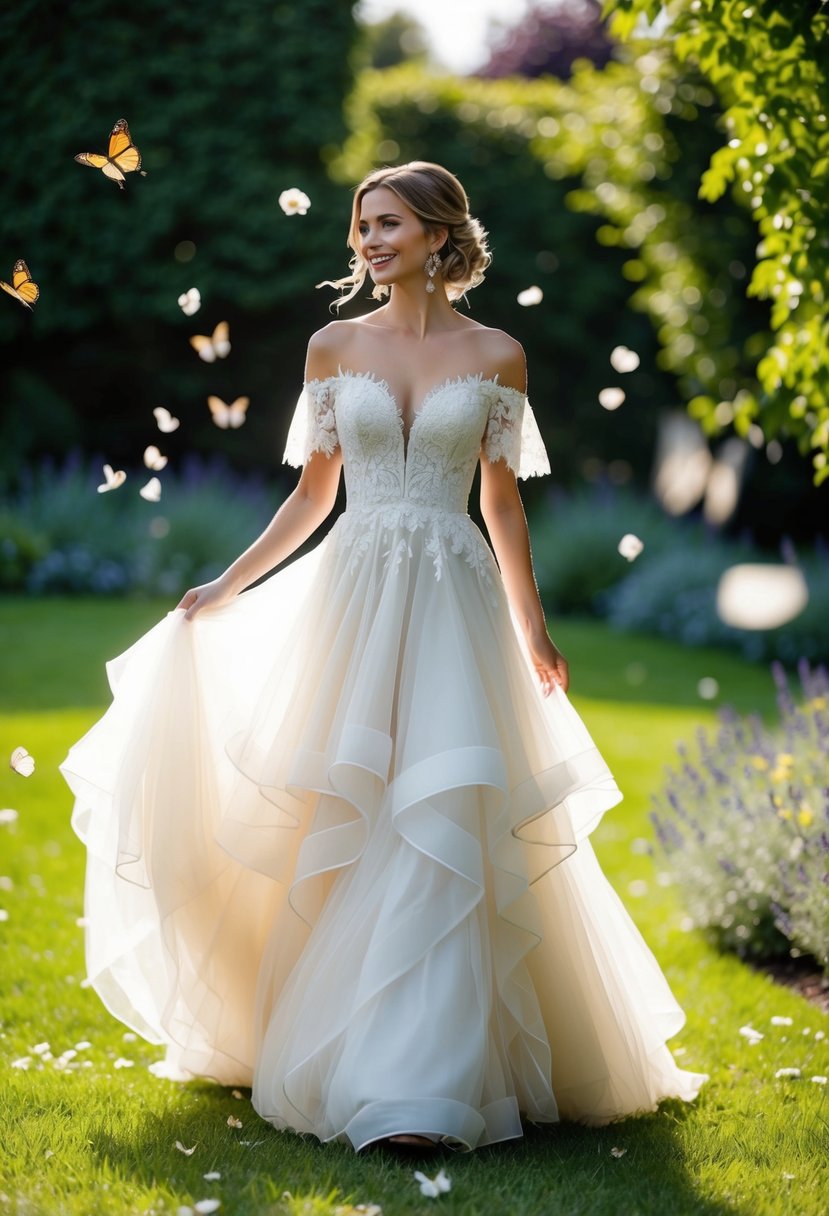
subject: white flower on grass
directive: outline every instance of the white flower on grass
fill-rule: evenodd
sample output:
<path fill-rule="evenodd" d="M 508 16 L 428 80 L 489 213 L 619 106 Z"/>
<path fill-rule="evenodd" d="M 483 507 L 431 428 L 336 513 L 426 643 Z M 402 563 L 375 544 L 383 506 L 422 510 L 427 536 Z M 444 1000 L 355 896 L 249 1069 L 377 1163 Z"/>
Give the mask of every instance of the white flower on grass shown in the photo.
<path fill-rule="evenodd" d="M 298 188 L 294 187 L 282 191 L 278 200 L 279 205 L 286 215 L 295 215 L 293 214 L 305 215 L 311 206 L 311 202 L 308 196 Z"/>
<path fill-rule="evenodd" d="M 194 1216 L 194 1209 L 188 1205 L 180 1205 L 176 1210 L 176 1216 Z"/>
<path fill-rule="evenodd" d="M 243 1095 L 241 1091 L 237 1089 L 232 1089 L 232 1097 L 235 1099 L 242 1099 Z"/>
<path fill-rule="evenodd" d="M 822 1029 L 815 1032 L 814 1039 L 817 1041 L 823 1040 L 825 1037 L 825 1033 Z"/>
<path fill-rule="evenodd" d="M 203 1179 L 207 1181 L 217 1181 L 221 1179 L 221 1173 L 218 1171 L 211 1171 L 204 1174 Z"/>
<path fill-rule="evenodd" d="M 168 458 L 162 454 L 156 445 L 150 445 L 144 449 L 143 457 L 144 463 L 147 468 L 155 471 L 160 471 L 168 464 Z"/>
<path fill-rule="evenodd" d="M 92 1047 L 92 1042 L 85 1040 L 81 1040 L 75 1044 L 75 1051 L 81 1051 L 86 1050 Z"/>
<path fill-rule="evenodd" d="M 35 769 L 35 761 L 25 747 L 19 746 L 13 750 L 10 759 L 10 766 L 19 776 L 28 777 L 32 775 Z"/>
<path fill-rule="evenodd" d="M 633 561 L 644 549 L 644 543 L 634 534 L 625 534 L 619 542 L 617 547 L 619 554 L 629 561 Z"/>
<path fill-rule="evenodd" d="M 517 303 L 523 307 L 528 307 L 537 305 L 541 303 L 543 299 L 543 291 L 539 286 L 533 285 L 519 292 L 517 296 Z"/>
<path fill-rule="evenodd" d="M 606 387 L 599 391 L 598 398 L 599 402 L 602 407 L 609 411 L 614 411 L 619 408 L 624 401 L 626 396 L 624 390 L 618 387 Z"/>
<path fill-rule="evenodd" d="M 34 1045 L 36 1046 L 31 1049 L 34 1055 L 44 1056 L 50 1053 L 50 1044 L 46 1041 Z"/>
<path fill-rule="evenodd" d="M 815 1075 L 810 1077 L 810 1082 L 816 1084 L 823 1085 L 827 1084 L 828 1076 L 819 1075 Z"/>
<path fill-rule="evenodd" d="M 221 1200 L 212 1198 L 198 1201 L 194 1206 L 194 1212 L 204 1216 L 208 1214 L 216 1212 L 221 1206 Z"/>
<path fill-rule="evenodd" d="M 243 1125 L 241 1120 L 230 1114 L 227 1119 L 227 1126 L 234 1128 L 241 1128 Z"/>
<path fill-rule="evenodd" d="M 616 372 L 623 373 L 631 372 L 639 366 L 640 360 L 638 354 L 623 345 L 618 345 L 611 353 L 610 358 L 610 363 Z"/>
<path fill-rule="evenodd" d="M 793 1020 L 791 1017 L 775 1015 L 770 1020 L 772 1025 L 781 1026 L 789 1026 L 793 1025 Z"/>
<path fill-rule="evenodd" d="M 139 489 L 139 495 L 147 501 L 155 503 L 161 500 L 161 483 L 157 477 L 152 477 L 144 486 Z"/>
<path fill-rule="evenodd" d="M 191 1148 L 186 1148 L 180 1140 L 176 1140 L 175 1145 L 176 1149 L 182 1153 L 188 1156 L 193 1154 L 198 1144 L 194 1144 Z"/>
<path fill-rule="evenodd" d="M 779 1068 L 775 1073 L 775 1079 L 792 1078 L 799 1078 L 801 1075 L 801 1069 L 794 1067 Z"/>
<path fill-rule="evenodd" d="M 738 1033 L 749 1041 L 752 1045 L 758 1042 L 764 1038 L 764 1035 L 750 1025 L 745 1025 L 740 1028 Z"/>
<path fill-rule="evenodd" d="M 194 287 L 183 293 L 178 298 L 178 304 L 186 316 L 191 316 L 198 312 L 201 306 L 201 299 L 199 289 Z"/>
<path fill-rule="evenodd" d="M 12 1062 L 11 1067 L 23 1071 L 28 1070 L 32 1062 L 31 1056 L 25 1056 L 17 1059 Z"/>
<path fill-rule="evenodd" d="M 615 1158 L 621 1158 L 625 1154 L 627 1150 L 621 1147 L 612 1147 L 610 1150 L 610 1154 Z"/>
<path fill-rule="evenodd" d="M 11 808 L 0 809 L 0 825 L 7 825 L 16 822 L 19 816 L 17 811 Z"/>
<path fill-rule="evenodd" d="M 8 911 L 4 909 L 0 909 L 0 922 L 7 922 L 9 918 L 9 915 Z"/>
<path fill-rule="evenodd" d="M 98 492 L 101 493 L 116 489 L 124 483 L 126 479 L 126 472 L 123 470 L 114 470 L 110 464 L 104 464 L 103 469 L 105 481 L 97 487 Z"/>
<path fill-rule="evenodd" d="M 122 1057 L 118 1057 L 114 1062 L 113 1067 L 116 1069 L 130 1068 L 134 1066 L 134 1061 L 131 1059 Z"/>
<path fill-rule="evenodd" d="M 451 1188 L 451 1181 L 442 1168 L 437 1175 L 433 1179 L 428 1177 L 422 1172 L 418 1170 L 414 1172 L 414 1178 L 420 1185 L 421 1192 L 424 1196 L 432 1198 L 437 1198 L 440 1194 L 448 1192 Z"/>

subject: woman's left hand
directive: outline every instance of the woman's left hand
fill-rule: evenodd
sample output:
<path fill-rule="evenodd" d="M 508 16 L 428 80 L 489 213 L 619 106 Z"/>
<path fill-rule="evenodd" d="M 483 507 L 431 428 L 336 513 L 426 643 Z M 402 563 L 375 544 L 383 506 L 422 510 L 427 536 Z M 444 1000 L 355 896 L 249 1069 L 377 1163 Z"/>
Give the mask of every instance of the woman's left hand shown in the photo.
<path fill-rule="evenodd" d="M 551 640 L 548 633 L 544 630 L 527 637 L 527 643 L 534 668 L 539 679 L 544 697 L 549 696 L 555 686 L 560 687 L 566 693 L 569 687 L 569 667 L 566 659 Z"/>

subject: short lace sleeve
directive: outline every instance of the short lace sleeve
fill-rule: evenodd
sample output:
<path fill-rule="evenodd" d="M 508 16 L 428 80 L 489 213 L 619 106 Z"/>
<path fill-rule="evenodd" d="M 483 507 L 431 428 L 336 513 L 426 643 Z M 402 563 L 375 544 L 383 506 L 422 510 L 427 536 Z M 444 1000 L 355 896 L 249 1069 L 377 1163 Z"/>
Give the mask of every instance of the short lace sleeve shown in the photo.
<path fill-rule="evenodd" d="M 547 475 L 551 472 L 548 456 L 531 406 L 525 395 L 516 389 L 494 383 L 482 449 L 485 458 L 492 463 L 503 459 L 518 478 Z"/>
<path fill-rule="evenodd" d="M 304 465 L 315 451 L 323 451 L 328 458 L 332 456 L 339 445 L 334 410 L 334 383 L 329 380 L 312 380 L 305 385 L 296 406 L 289 430 L 282 462 L 297 467 Z"/>

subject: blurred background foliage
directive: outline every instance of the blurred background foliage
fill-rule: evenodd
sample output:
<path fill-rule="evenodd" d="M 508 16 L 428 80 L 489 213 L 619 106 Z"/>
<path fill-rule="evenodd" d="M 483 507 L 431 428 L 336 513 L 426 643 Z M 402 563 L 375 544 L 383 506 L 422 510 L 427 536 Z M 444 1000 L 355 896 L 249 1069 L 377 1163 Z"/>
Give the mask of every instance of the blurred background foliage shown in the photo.
<path fill-rule="evenodd" d="M 617 28 L 609 27 L 596 1 L 551 9 L 540 3 L 493 42 L 489 59 L 473 77 L 435 72 L 419 25 L 401 13 L 372 26 L 359 24 L 349 5 L 310 0 L 301 5 L 244 0 L 175 7 L 153 0 L 132 11 L 103 0 L 80 0 L 68 9 L 48 0 L 22 0 L 0 14 L 0 54 L 16 94 L 0 115 L 8 155 L 0 189 L 1 276 L 8 277 L 15 257 L 25 257 L 43 293 L 32 316 L 3 296 L 0 337 L 7 352 L 1 367 L 0 485 L 19 496 L 27 465 L 74 450 L 132 468 L 153 440 L 169 454 L 171 479 L 189 453 L 222 454 L 237 473 L 276 476 L 310 332 L 327 321 L 331 293 L 313 285 L 344 270 L 351 186 L 372 166 L 418 158 L 440 160 L 459 174 L 490 236 L 496 257 L 484 287 L 469 299 L 475 318 L 515 333 L 528 351 L 531 392 L 562 488 L 648 487 L 661 419 L 678 404 L 691 401 L 716 448 L 720 434 L 737 427 L 747 454 L 744 490 L 727 528 L 775 549 L 784 535 L 807 541 L 822 530 L 826 504 L 793 440 L 804 442 L 816 416 L 779 392 L 775 409 L 766 408 L 756 377 L 784 338 L 763 292 L 746 293 L 757 272 L 757 210 L 740 187 L 741 167 L 721 161 L 732 86 L 702 57 L 632 24 L 647 4 L 616 3 Z M 124 190 L 71 160 L 78 150 L 103 150 L 115 119 L 126 116 L 149 176 L 129 179 Z M 210 422 L 206 394 L 252 397 L 247 423 L 239 430 L 221 431 Z M 226 318 L 234 347 L 228 359 L 207 366 L 186 342 Z M 806 161 L 769 142 L 777 181 L 799 200 Z M 276 205 L 279 192 L 295 185 L 313 200 L 308 215 L 285 217 Z M 150 411 L 161 404 L 183 420 L 177 433 L 159 438 Z M 639 368 L 620 376 L 608 360 L 620 343 L 639 352 Z M 195 284 L 204 302 L 195 318 L 183 317 L 176 296 Z M 623 387 L 627 399 L 613 412 L 601 408 L 597 394 L 607 386 Z M 698 191 L 705 172 L 734 177 L 734 189 Z M 787 314 L 790 325 L 806 306 L 820 334 L 812 287 Z M 543 288 L 541 305 L 521 309 L 515 297 L 530 284 Z M 826 381 L 825 332 L 822 354 L 812 364 L 809 394 Z M 531 509 L 548 511 L 548 486 L 527 486 Z M 717 64 L 733 58 L 736 33 L 718 51 Z M 827 244 L 825 216 L 813 243 Z"/>

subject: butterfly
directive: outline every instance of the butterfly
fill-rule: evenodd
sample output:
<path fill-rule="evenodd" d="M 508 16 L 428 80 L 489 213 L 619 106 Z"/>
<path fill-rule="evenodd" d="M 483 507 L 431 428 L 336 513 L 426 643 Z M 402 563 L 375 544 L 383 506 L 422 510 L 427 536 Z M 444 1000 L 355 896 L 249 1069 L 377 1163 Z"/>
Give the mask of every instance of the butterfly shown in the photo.
<path fill-rule="evenodd" d="M 201 301 L 200 293 L 198 288 L 192 288 L 178 296 L 178 303 L 183 312 L 188 316 L 194 315 L 200 309 Z"/>
<path fill-rule="evenodd" d="M 249 401 L 249 397 L 238 397 L 229 405 L 216 396 L 209 396 L 207 400 L 214 423 L 222 429 L 236 429 L 244 423 Z"/>
<path fill-rule="evenodd" d="M 147 175 L 141 168 L 141 157 L 137 147 L 133 144 L 126 119 L 118 119 L 110 134 L 107 155 L 95 153 L 80 153 L 73 158 L 79 163 L 101 169 L 106 177 L 117 182 L 118 186 L 122 190 L 126 173 L 137 171 L 143 176 Z"/>
<path fill-rule="evenodd" d="M 146 467 L 155 471 L 161 471 L 168 464 L 168 458 L 162 455 L 157 446 L 151 445 L 145 449 L 143 456 L 144 463 Z"/>
<path fill-rule="evenodd" d="M 139 489 L 139 495 L 147 501 L 156 503 L 160 501 L 161 495 L 161 483 L 157 477 L 152 477 L 144 486 Z"/>
<path fill-rule="evenodd" d="M 229 327 L 227 322 L 221 321 L 215 328 L 211 337 L 200 335 L 191 336 L 189 340 L 191 345 L 197 352 L 200 358 L 206 362 L 213 363 L 217 358 L 225 358 L 231 349 L 229 337 Z"/>
<path fill-rule="evenodd" d="M 12 275 L 12 285 L 0 279 L 0 287 L 26 307 L 30 309 L 39 297 L 40 291 L 38 286 L 33 282 L 28 268 L 24 260 L 20 259 L 14 263 Z"/>
<path fill-rule="evenodd" d="M 10 759 L 10 767 L 21 776 L 26 777 L 31 776 L 35 768 L 35 763 L 34 758 L 30 755 L 25 747 L 19 746 L 12 753 Z"/>
<path fill-rule="evenodd" d="M 126 479 L 126 475 L 125 471 L 121 470 L 114 471 L 111 465 L 105 464 L 103 468 L 105 478 L 105 482 L 97 487 L 99 493 L 103 493 L 117 488 L 123 484 Z"/>
<path fill-rule="evenodd" d="M 159 430 L 163 433 L 170 433 L 179 428 L 180 420 L 171 415 L 170 411 L 163 407 L 156 407 L 153 412 Z"/>

